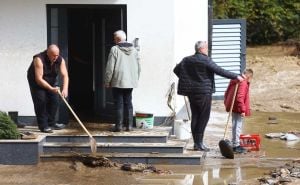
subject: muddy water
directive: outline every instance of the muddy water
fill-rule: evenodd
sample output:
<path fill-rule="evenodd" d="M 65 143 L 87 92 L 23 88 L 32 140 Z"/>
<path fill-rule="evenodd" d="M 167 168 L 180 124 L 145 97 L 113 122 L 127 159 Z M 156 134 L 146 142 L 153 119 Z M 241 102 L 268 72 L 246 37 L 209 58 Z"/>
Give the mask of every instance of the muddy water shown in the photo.
<path fill-rule="evenodd" d="M 252 116 L 246 118 L 243 130 L 243 133 L 248 134 L 259 134 L 261 137 L 261 147 L 259 152 L 252 152 L 246 155 L 238 155 L 234 160 L 230 160 L 217 158 L 206 158 L 206 159 L 201 166 L 160 166 L 160 167 L 172 170 L 175 175 L 184 174 L 194 174 L 194 180 L 193 185 L 213 185 L 236 184 L 254 185 L 259 184 L 257 178 L 262 176 L 270 170 L 283 165 L 294 158 L 300 158 L 300 140 L 295 142 L 288 141 L 277 139 L 269 139 L 264 137 L 265 133 L 279 132 L 300 131 L 300 114 L 292 113 L 274 113 L 254 112 Z M 277 124 L 269 124 L 267 119 L 271 116 L 277 118 Z M 147 176 L 142 178 L 148 178 Z"/>
<path fill-rule="evenodd" d="M 261 151 L 265 152 L 265 157 L 270 158 L 300 158 L 300 140 L 296 141 L 288 141 L 277 139 L 269 139 L 264 137 L 265 133 L 280 132 L 285 133 L 291 131 L 296 131 L 300 132 L 300 113 L 274 113 L 254 112 L 252 116 L 247 118 L 244 125 L 244 133 L 257 133 L 261 135 Z M 268 121 L 269 116 L 273 116 L 277 118 L 277 124 L 269 124 Z"/>
<path fill-rule="evenodd" d="M 42 162 L 36 166 L 10 166 L 0 165 L 0 184 L 9 185 L 19 184 L 32 185 L 48 184 L 55 185 L 61 184 L 70 185 L 79 185 L 84 184 L 93 185 L 97 184 L 102 185 L 133 185 L 160 184 L 174 184 L 173 181 L 182 182 L 176 184 L 189 185 L 216 185 L 233 184 L 252 185 L 259 184 L 256 178 L 262 176 L 271 169 L 282 165 L 292 158 L 300 158 L 300 143 L 288 142 L 277 139 L 268 139 L 263 137 L 265 133 L 278 132 L 286 132 L 296 130 L 300 131 L 300 114 L 288 113 L 269 113 L 255 112 L 253 115 L 245 120 L 244 133 L 258 133 L 262 136 L 261 149 L 258 155 L 254 152 L 249 155 L 238 156 L 233 160 L 219 158 L 209 157 L 204 160 L 202 165 L 182 165 L 178 166 L 170 165 L 161 165 L 156 167 L 163 170 L 171 170 L 174 174 L 162 175 L 148 174 L 125 172 L 115 168 L 90 168 L 82 166 L 76 168 L 77 170 L 72 169 L 70 162 Z M 278 119 L 278 124 L 268 124 L 268 116 L 274 116 Z M 194 176 L 192 183 L 186 183 L 183 177 L 190 174 Z"/>

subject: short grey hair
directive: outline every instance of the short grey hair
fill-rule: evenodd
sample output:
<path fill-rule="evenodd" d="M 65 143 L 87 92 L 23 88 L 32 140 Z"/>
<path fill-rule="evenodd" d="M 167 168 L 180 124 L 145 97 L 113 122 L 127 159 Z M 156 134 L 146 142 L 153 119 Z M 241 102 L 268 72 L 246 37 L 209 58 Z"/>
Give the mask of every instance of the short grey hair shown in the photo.
<path fill-rule="evenodd" d="M 126 34 L 123 30 L 119 30 L 115 32 L 114 31 L 114 36 L 118 37 L 121 41 L 126 41 Z"/>
<path fill-rule="evenodd" d="M 198 52 L 200 48 L 205 48 L 207 46 L 207 42 L 205 41 L 197 41 L 195 44 L 195 51 Z"/>

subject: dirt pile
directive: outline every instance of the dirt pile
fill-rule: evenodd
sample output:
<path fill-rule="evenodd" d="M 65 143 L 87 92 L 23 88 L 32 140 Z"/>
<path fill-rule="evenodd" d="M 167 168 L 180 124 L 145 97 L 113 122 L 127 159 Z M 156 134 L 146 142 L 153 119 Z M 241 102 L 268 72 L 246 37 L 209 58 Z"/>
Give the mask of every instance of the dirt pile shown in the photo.
<path fill-rule="evenodd" d="M 252 110 L 260 111 L 275 112 L 298 112 L 300 109 L 300 92 L 299 94 L 300 86 L 300 60 L 298 56 L 293 56 L 296 50 L 297 50 L 296 46 L 260 46 L 262 47 L 247 48 L 247 67 L 254 69 L 254 77 L 252 82 L 250 91 Z"/>
<path fill-rule="evenodd" d="M 246 67 L 254 70 L 254 77 L 251 83 L 250 90 L 251 109 L 254 111 L 273 112 L 300 112 L 300 59 L 298 50 L 299 48 L 295 45 L 282 45 L 280 46 L 269 46 L 249 47 L 247 48 Z M 223 101 L 214 101 L 212 107 L 223 111 L 224 109 Z"/>
<path fill-rule="evenodd" d="M 283 166 L 272 170 L 265 176 L 258 179 L 261 185 L 265 185 L 278 184 L 278 185 L 285 184 L 299 184 L 300 180 L 300 161 L 298 160 L 296 160 L 289 163 L 287 163 Z"/>

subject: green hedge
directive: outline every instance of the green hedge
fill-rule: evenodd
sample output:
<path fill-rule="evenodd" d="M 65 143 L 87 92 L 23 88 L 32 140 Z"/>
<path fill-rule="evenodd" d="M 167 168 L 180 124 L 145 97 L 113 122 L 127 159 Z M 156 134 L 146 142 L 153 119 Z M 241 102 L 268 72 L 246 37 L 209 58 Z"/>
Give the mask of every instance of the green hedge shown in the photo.
<path fill-rule="evenodd" d="M 214 19 L 235 19 L 242 18 L 247 20 L 247 44 L 270 44 L 291 39 L 300 40 L 300 1 L 290 0 L 213 0 L 213 13 Z"/>
<path fill-rule="evenodd" d="M 15 123 L 13 121 L 5 112 L 1 112 L 0 110 L 0 139 L 18 139 L 20 138 L 20 134 Z"/>

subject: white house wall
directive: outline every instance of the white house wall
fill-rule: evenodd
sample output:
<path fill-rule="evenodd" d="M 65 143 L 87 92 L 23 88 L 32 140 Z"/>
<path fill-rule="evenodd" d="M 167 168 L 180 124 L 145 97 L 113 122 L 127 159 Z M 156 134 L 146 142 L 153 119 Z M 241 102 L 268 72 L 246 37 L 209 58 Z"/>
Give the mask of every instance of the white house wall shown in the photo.
<path fill-rule="evenodd" d="M 166 95 L 170 85 L 175 79 L 172 71 L 175 64 L 179 62 L 183 56 L 194 53 L 193 46 L 195 41 L 201 39 L 207 40 L 207 0 L 187 0 L 183 1 L 177 0 L 91 0 L 25 0 L 0 0 L 0 7 L 0 78 L 1 76 L 0 85 L 1 89 L 0 94 L 0 110 L 7 111 L 17 110 L 20 115 L 33 116 L 34 112 L 30 93 L 26 77 L 26 71 L 31 62 L 33 54 L 37 53 L 45 49 L 47 44 L 46 4 L 127 4 L 127 23 L 128 41 L 132 41 L 136 37 L 140 39 L 142 72 L 139 87 L 134 90 L 133 99 L 135 110 L 139 110 L 148 112 L 152 112 L 157 116 L 168 116 L 170 112 L 166 103 L 167 99 Z"/>
<path fill-rule="evenodd" d="M 175 6 L 175 36 L 174 55 L 175 65 L 181 61 L 183 57 L 194 54 L 195 52 L 194 46 L 196 41 L 207 41 L 208 37 L 208 0 L 189 0 L 185 1 L 176 1 Z M 176 106 L 175 110 L 178 112 L 177 117 L 180 118 L 187 118 L 186 108 L 184 104 L 184 100 L 183 96 L 176 96 Z M 173 76 L 174 81 L 178 81 L 177 77 Z"/>

